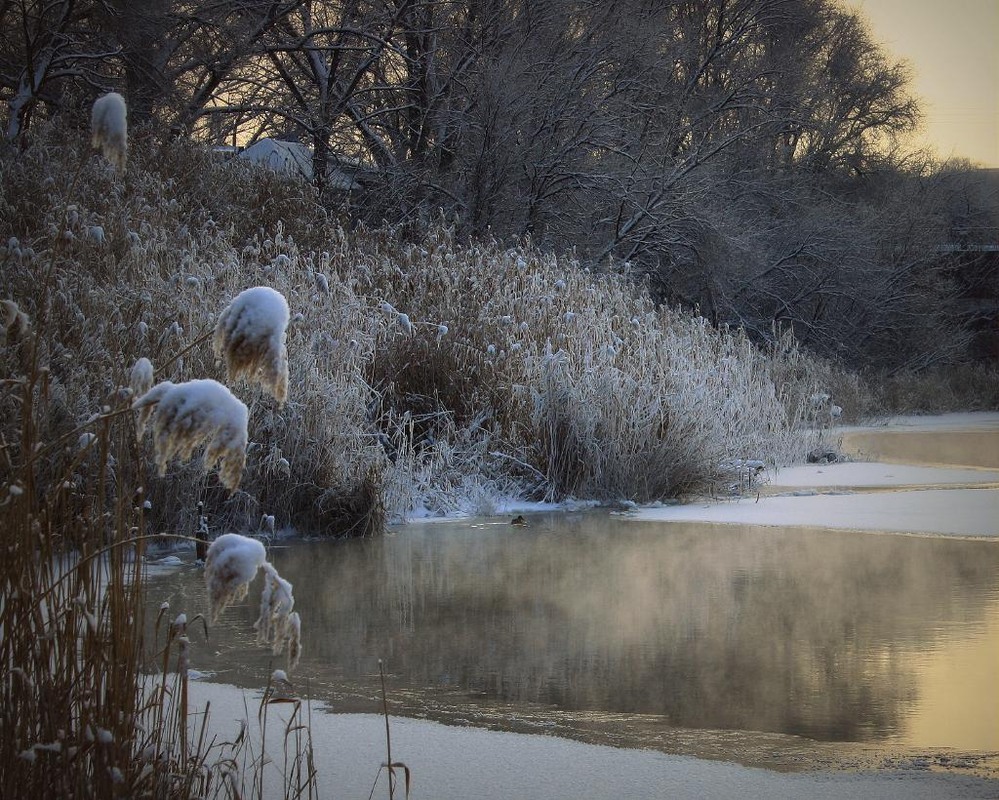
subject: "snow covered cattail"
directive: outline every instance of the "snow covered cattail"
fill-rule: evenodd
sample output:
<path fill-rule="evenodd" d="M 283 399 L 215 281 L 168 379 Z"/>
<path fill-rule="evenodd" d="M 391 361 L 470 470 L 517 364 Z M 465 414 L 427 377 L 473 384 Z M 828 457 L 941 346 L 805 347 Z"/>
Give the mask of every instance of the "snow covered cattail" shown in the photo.
<path fill-rule="evenodd" d="M 175 456 L 187 461 L 198 446 L 205 445 L 204 466 L 207 471 L 220 464 L 220 481 L 232 492 L 239 486 L 246 456 L 248 412 L 247 407 L 224 386 L 213 380 L 203 379 L 177 384 L 167 381 L 161 382 L 133 402 L 133 409 L 141 413 L 148 408 L 153 408 L 152 415 L 156 459 L 160 474 L 164 474 L 168 463 Z"/>
<path fill-rule="evenodd" d="M 111 92 L 97 99 L 93 105 L 91 121 L 92 135 L 92 146 L 103 154 L 119 173 L 125 170 L 127 147 L 127 114 L 125 100 L 119 93 Z"/>
<path fill-rule="evenodd" d="M 289 307 L 282 294 L 268 287 L 260 286 L 242 291 L 224 310 L 219 318 L 214 332 L 213 347 L 217 356 L 224 356 L 229 379 L 244 377 L 251 382 L 257 382 L 281 404 L 287 399 L 288 383 L 288 358 L 286 344 L 286 333 L 289 320 Z"/>
<path fill-rule="evenodd" d="M 258 570 L 266 561 L 266 552 L 263 545 L 259 541 L 234 533 L 226 533 L 214 540 L 208 549 L 205 562 L 205 578 L 210 602 L 212 619 L 216 621 L 227 606 L 246 597 L 249 585 L 255 577 Z"/>
<path fill-rule="evenodd" d="M 139 357 L 133 366 L 130 372 L 129 385 L 136 396 L 144 394 L 152 388 L 154 379 L 154 371 L 153 366 L 149 359 L 144 357 Z"/>

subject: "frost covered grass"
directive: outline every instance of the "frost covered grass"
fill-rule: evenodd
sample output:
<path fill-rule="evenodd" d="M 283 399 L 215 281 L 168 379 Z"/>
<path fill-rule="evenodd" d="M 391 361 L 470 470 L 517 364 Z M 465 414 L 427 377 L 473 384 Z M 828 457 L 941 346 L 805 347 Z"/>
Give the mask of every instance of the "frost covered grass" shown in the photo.
<path fill-rule="evenodd" d="M 421 231 L 353 229 L 314 204 L 301 184 L 233 163 L 213 163 L 209 154 L 180 143 L 132 146 L 124 180 L 90 160 L 72 197 L 60 165 L 73 165 L 83 154 L 55 137 L 38 141 L 16 161 L 2 161 L 5 196 L 0 202 L 0 251 L 10 300 L 31 317 L 44 302 L 50 306 L 37 357 L 46 365 L 44 436 L 57 437 L 121 393 L 143 390 L 130 368 L 143 357 L 156 367 L 155 380 L 181 385 L 195 379 L 247 378 L 234 387 L 249 411 L 245 468 L 235 494 L 192 464 L 168 463 L 164 479 L 147 481 L 148 523 L 157 530 L 193 529 L 194 501 L 201 498 L 214 528 L 249 529 L 266 513 L 280 526 L 338 535 L 365 534 L 414 512 L 489 511 L 501 497 L 655 500 L 727 487 L 725 464 L 736 458 L 784 464 L 806 453 L 799 428 L 803 400 L 816 390 L 803 370 L 786 368 L 786 351 L 761 352 L 738 332 L 713 330 L 704 320 L 653 305 L 641 290 L 616 277 L 585 272 L 571 257 L 542 253 L 532 247 L 458 241 L 443 222 Z M 292 310 L 273 328 L 254 322 L 252 296 L 265 285 L 280 293 Z M 40 297 L 34 277 L 54 238 L 61 242 L 46 300 Z M 9 347 L 1 356 L 6 375 L 17 376 L 20 367 Z M 218 353 L 195 345 L 212 336 Z M 39 479 L 47 486 L 57 479 L 55 467 Z"/>
<path fill-rule="evenodd" d="M 144 589 L 145 505 L 140 485 L 119 483 L 120 476 L 141 473 L 143 459 L 132 430 L 129 405 L 96 413 L 81 436 L 52 443 L 36 438 L 38 415 L 44 412 L 44 371 L 28 371 L 20 381 L 0 383 L 4 398 L 17 398 L 20 428 L 16 446 L 4 448 L 5 479 L 0 494 L 4 526 L 4 557 L 0 562 L 0 795 L 6 797 L 116 797 L 231 798 L 243 796 L 245 782 L 252 785 L 272 755 L 247 749 L 249 740 L 237 729 L 229 741 L 208 741 L 207 717 L 190 714 L 188 696 L 190 636 L 198 635 L 200 614 L 189 622 L 186 613 L 171 615 L 166 604 L 158 610 L 152 636 L 147 636 Z M 263 586 L 268 629 L 263 644 L 288 646 L 291 667 L 300 652 L 300 622 L 292 612 L 291 586 L 271 569 Z M 314 797 L 314 770 L 307 726 L 299 724 L 271 751 L 284 751 L 285 797 Z M 46 492 L 34 479 L 39 463 L 21 454 L 42 455 L 55 444 L 65 444 L 64 482 Z M 91 479 L 96 488 L 83 504 L 69 475 Z M 252 551 L 266 569 L 262 546 L 254 541 Z M 273 697 L 265 694 L 258 717 L 264 716 Z M 238 578 L 251 581 L 244 564 Z M 284 696 L 279 701 L 297 705 L 298 700 Z"/>

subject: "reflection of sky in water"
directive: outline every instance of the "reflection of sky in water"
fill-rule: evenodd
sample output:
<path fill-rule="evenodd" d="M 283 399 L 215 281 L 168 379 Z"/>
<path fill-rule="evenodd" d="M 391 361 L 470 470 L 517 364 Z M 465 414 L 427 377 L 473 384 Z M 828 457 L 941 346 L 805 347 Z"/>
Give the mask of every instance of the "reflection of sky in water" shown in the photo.
<path fill-rule="evenodd" d="M 999 547 L 998 543 L 807 530 L 626 522 L 596 513 L 537 517 L 527 529 L 465 522 L 409 526 L 381 539 L 293 544 L 271 554 L 281 573 L 294 583 L 307 648 L 296 680 L 310 679 L 314 686 L 354 684 L 369 692 L 381 656 L 400 695 L 415 713 L 432 705 L 508 704 L 565 710 L 661 715 L 670 726 L 791 733 L 821 740 L 887 742 L 916 746 L 999 749 L 999 692 L 994 674 L 999 646 Z M 253 648 L 251 625 L 257 613 L 252 603 L 230 611 L 212 631 L 209 646 L 198 645 L 193 664 L 228 681 L 258 684 L 269 672 L 269 656 Z M 173 611 L 202 609 L 200 572 L 188 570 L 155 583 L 150 598 L 158 608 L 161 590 L 173 596 Z"/>

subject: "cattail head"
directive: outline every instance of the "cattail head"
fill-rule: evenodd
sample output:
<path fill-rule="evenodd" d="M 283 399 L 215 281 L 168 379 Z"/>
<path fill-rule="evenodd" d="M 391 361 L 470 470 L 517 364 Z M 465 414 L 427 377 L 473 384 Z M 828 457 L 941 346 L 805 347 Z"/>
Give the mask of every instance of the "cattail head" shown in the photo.
<path fill-rule="evenodd" d="M 235 491 L 240 481 L 246 458 L 248 413 L 247 407 L 224 386 L 213 380 L 194 380 L 181 384 L 162 381 L 133 402 L 133 409 L 141 413 L 146 409 L 151 409 L 156 459 L 160 474 L 164 474 L 169 461 L 175 457 L 188 461 L 198 446 L 205 445 L 204 466 L 207 471 L 220 464 L 219 480 L 231 491 Z"/>
<path fill-rule="evenodd" d="M 120 174 L 125 169 L 127 150 L 127 112 L 124 98 L 118 93 L 112 92 L 99 97 L 93 104 L 91 122 L 93 147 L 100 150 L 104 156 Z"/>
<path fill-rule="evenodd" d="M 286 334 L 289 317 L 289 306 L 282 294 L 268 287 L 261 286 L 245 290 L 232 300 L 219 317 L 214 333 L 213 346 L 216 355 L 224 358 L 229 379 L 233 380 L 243 377 L 249 381 L 258 383 L 282 405 L 287 398 L 288 384 L 288 358 L 286 346 Z"/>
<path fill-rule="evenodd" d="M 214 540 L 207 551 L 205 565 L 205 577 L 211 608 L 211 616 L 214 621 L 227 606 L 246 597 L 249 585 L 256 575 L 257 571 L 266 561 L 266 553 L 264 547 L 259 541 L 233 533 L 226 533 Z"/>

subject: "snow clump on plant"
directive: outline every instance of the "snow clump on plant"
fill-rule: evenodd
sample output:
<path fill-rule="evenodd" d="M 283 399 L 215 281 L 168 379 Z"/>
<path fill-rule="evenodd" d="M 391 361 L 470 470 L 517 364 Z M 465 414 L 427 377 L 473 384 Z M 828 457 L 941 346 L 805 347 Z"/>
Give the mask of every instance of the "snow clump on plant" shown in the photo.
<path fill-rule="evenodd" d="M 220 536 L 212 542 L 208 549 L 205 564 L 205 579 L 210 601 L 212 621 L 216 621 L 227 606 L 246 597 L 249 585 L 255 577 L 259 568 L 266 563 L 266 552 L 262 543 L 254 539 L 233 533 L 228 533 Z"/>
<path fill-rule="evenodd" d="M 134 397 L 140 397 L 149 391 L 154 383 L 154 368 L 148 358 L 140 357 L 130 370 L 129 379 L 129 387 Z M 138 437 L 141 438 L 144 432 L 146 424 L 153 410 L 153 406 L 147 406 L 140 411 L 137 422 Z"/>
<path fill-rule="evenodd" d="M 9 335 L 22 336 L 27 332 L 30 326 L 28 316 L 18 308 L 18 304 L 11 300 L 2 300 L 0 304 L 0 321 L 2 321 L 2 328 L 0 328 L 0 345 L 4 345 Z"/>
<path fill-rule="evenodd" d="M 155 455 L 160 474 L 164 474 L 171 458 L 190 459 L 195 449 L 205 444 L 204 467 L 206 472 L 220 464 L 219 480 L 232 492 L 238 487 L 246 460 L 248 412 L 247 407 L 224 386 L 213 380 L 201 379 L 179 384 L 164 380 L 133 402 L 133 409 L 140 412 L 140 419 L 145 409 L 152 409 Z"/>
<path fill-rule="evenodd" d="M 127 111 L 124 99 L 119 93 L 111 92 L 97 99 L 92 108 L 91 126 L 92 132 L 92 147 L 101 150 L 103 155 L 115 168 L 119 173 L 125 170 L 127 151 Z"/>
<path fill-rule="evenodd" d="M 213 348 L 217 356 L 224 357 L 229 379 L 244 377 L 249 381 L 258 383 L 282 405 L 287 398 L 289 376 L 286 334 L 289 321 L 289 307 L 283 295 L 270 287 L 259 286 L 241 292 L 223 311 L 218 320 L 214 333 Z"/>
<path fill-rule="evenodd" d="M 129 385 L 136 396 L 144 394 L 152 388 L 154 380 L 154 369 L 152 364 L 148 358 L 140 357 L 134 364 L 130 371 Z"/>
<path fill-rule="evenodd" d="M 264 585 L 261 593 L 260 614 L 254 626 L 257 632 L 257 643 L 271 646 L 273 655 L 280 654 L 287 643 L 289 650 L 289 665 L 292 669 L 297 662 L 301 652 L 299 615 L 291 610 L 294 606 L 293 587 L 287 580 L 283 579 L 268 561 L 262 564 L 264 574 Z"/>
<path fill-rule="evenodd" d="M 254 539 L 233 533 L 227 533 L 217 538 L 208 549 L 205 565 L 205 579 L 210 601 L 212 618 L 214 622 L 226 607 L 245 598 L 250 584 L 260 569 L 264 571 L 264 583 L 261 594 L 259 618 L 254 625 L 258 643 L 269 645 L 275 655 L 279 653 L 288 645 L 289 670 L 296 666 L 301 653 L 301 624 L 299 614 L 294 611 L 293 585 L 281 577 L 274 566 L 266 560 L 266 552 L 262 543 Z"/>

